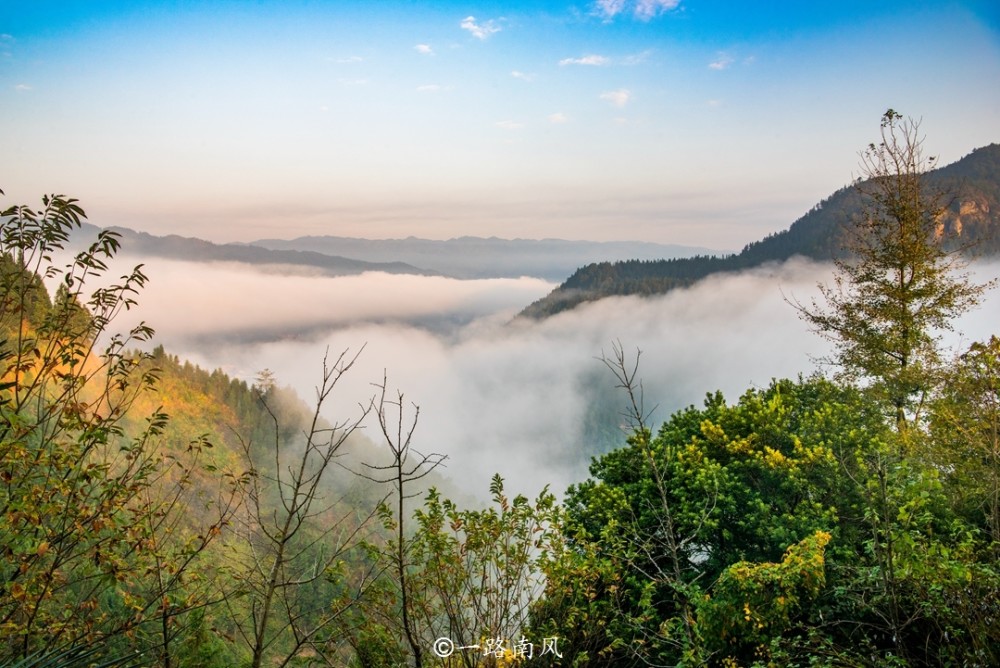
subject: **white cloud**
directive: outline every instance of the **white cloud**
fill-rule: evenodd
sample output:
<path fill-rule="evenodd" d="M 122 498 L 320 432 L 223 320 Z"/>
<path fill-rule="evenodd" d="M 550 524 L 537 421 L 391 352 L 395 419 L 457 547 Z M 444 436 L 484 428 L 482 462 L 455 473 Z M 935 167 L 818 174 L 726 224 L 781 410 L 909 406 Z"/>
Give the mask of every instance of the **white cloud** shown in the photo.
<path fill-rule="evenodd" d="M 505 120 L 496 123 L 495 125 L 500 128 L 507 130 L 518 130 L 524 127 L 523 124 L 518 122 L 509 120 Z"/>
<path fill-rule="evenodd" d="M 536 78 L 534 74 L 525 73 L 517 70 L 513 70 L 510 75 L 515 78 L 530 82 Z"/>
<path fill-rule="evenodd" d="M 356 56 L 343 57 L 345 58 L 332 59 L 338 64 L 350 64 L 362 62 L 363 58 L 355 55 Z"/>
<path fill-rule="evenodd" d="M 625 0 L 597 0 L 596 4 L 598 12 L 607 18 L 611 18 L 617 15 L 623 11 L 625 7 Z"/>
<path fill-rule="evenodd" d="M 675 9 L 680 5 L 680 0 L 635 0 L 632 7 L 632 13 L 638 20 L 648 21 L 659 15 Z M 596 14 L 609 20 L 627 11 L 628 2 L 624 0 L 596 0 Z"/>
<path fill-rule="evenodd" d="M 429 84 L 416 87 L 417 92 L 437 92 L 443 90 L 443 86 L 436 84 Z"/>
<path fill-rule="evenodd" d="M 475 37 L 481 40 L 485 40 L 491 35 L 502 30 L 493 20 L 489 20 L 481 24 L 476 22 L 475 16 L 469 16 L 460 23 L 461 28 L 470 32 Z"/>
<path fill-rule="evenodd" d="M 549 114 L 548 118 L 549 122 L 555 124 L 563 124 L 568 122 L 569 120 L 568 116 L 560 112 Z"/>
<path fill-rule="evenodd" d="M 426 44 L 418 44 L 413 47 L 419 53 L 427 55 L 433 55 L 433 50 L 431 46 Z"/>
<path fill-rule="evenodd" d="M 717 70 L 724 70 L 731 66 L 734 61 L 732 57 L 723 53 L 719 53 L 715 61 L 711 62 L 708 66 L 710 69 Z"/>
<path fill-rule="evenodd" d="M 679 0 L 637 0 L 635 10 L 635 16 L 641 20 L 647 21 L 663 13 L 676 9 L 680 4 Z"/>
<path fill-rule="evenodd" d="M 34 88 L 30 85 L 21 83 L 14 86 L 15 90 L 20 91 L 29 91 L 33 89 Z"/>
<path fill-rule="evenodd" d="M 600 95 L 600 99 L 604 100 L 619 108 L 623 108 L 631 100 L 631 93 L 626 89 L 617 89 L 619 90 L 605 92 Z"/>
<path fill-rule="evenodd" d="M 559 66 L 576 65 L 601 66 L 607 65 L 611 62 L 610 59 L 604 56 L 595 54 L 591 54 L 577 58 L 566 58 L 559 61 Z"/>
<path fill-rule="evenodd" d="M 247 379 L 263 367 L 273 368 L 281 384 L 290 384 L 305 398 L 311 398 L 323 352 L 367 346 L 356 367 L 338 385 L 335 395 L 342 411 L 366 400 L 387 369 L 390 383 L 422 408 L 414 448 L 448 454 L 450 467 L 444 470 L 468 492 L 483 494 L 494 471 L 506 477 L 511 493 L 535 493 L 548 482 L 557 493 L 585 477 L 588 457 L 580 453 L 587 413 L 604 406 L 613 417 L 623 399 L 596 357 L 617 338 L 630 350 L 641 349 L 644 387 L 651 405 L 660 405 L 652 419 L 665 421 L 674 410 L 700 401 L 708 390 L 722 389 L 731 400 L 752 384 L 765 384 L 773 377 L 791 377 L 810 368 L 809 354 L 823 354 L 822 340 L 808 332 L 776 287 L 806 299 L 814 293 L 818 272 L 812 265 L 785 265 L 746 274 L 725 275 L 661 297 L 606 299 L 540 322 L 509 321 L 512 314 L 553 287 L 540 281 L 457 281 L 435 277 L 406 277 L 377 274 L 341 278 L 268 275 L 230 265 L 198 265 L 157 260 L 147 264 L 151 279 L 131 317 L 151 321 L 167 350 L 208 368 L 221 368 Z M 477 319 L 442 335 L 406 324 L 429 316 L 467 313 Z M 734 332 L 767 331 L 767 336 L 740 339 Z"/>

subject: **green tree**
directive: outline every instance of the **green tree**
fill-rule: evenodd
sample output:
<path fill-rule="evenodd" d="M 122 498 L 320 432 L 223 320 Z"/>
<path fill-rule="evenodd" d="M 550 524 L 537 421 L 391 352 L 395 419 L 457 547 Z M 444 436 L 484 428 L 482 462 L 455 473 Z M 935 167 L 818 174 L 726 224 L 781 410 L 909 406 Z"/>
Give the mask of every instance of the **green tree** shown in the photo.
<path fill-rule="evenodd" d="M 880 142 L 870 144 L 861 154 L 861 177 L 856 185 L 864 200 L 863 214 L 845 229 L 845 248 L 849 255 L 835 261 L 837 272 L 832 285 L 819 285 L 826 306 L 814 302 L 807 306 L 794 302 L 801 316 L 812 328 L 835 344 L 834 360 L 847 379 L 868 381 L 873 395 L 887 408 L 901 433 L 918 416 L 922 403 L 935 386 L 941 360 L 939 346 L 940 331 L 951 329 L 953 319 L 977 304 L 986 286 L 976 285 L 962 271 L 959 250 L 948 250 L 953 234 L 938 223 L 949 204 L 944 195 L 929 188 L 923 174 L 934 164 L 934 157 L 925 157 L 918 122 L 906 119 L 890 108 L 882 117 Z"/>
<path fill-rule="evenodd" d="M 570 549 L 549 564 L 546 598 L 561 597 L 569 605 L 559 609 L 545 603 L 539 607 L 536 623 L 549 630 L 562 624 L 573 641 L 566 644 L 583 665 L 666 663 L 702 664 L 718 649 L 707 642 L 696 614 L 705 595 L 713 595 L 713 585 L 733 563 L 779 563 L 787 548 L 823 530 L 844 541 L 833 550 L 855 550 L 861 528 L 844 521 L 839 509 L 848 517 L 861 515 L 862 498 L 838 475 L 840 450 L 864 444 L 881 423 L 853 394 L 819 378 L 798 382 L 776 381 L 767 389 L 748 391 L 735 406 L 728 406 L 719 394 L 709 395 L 702 409 L 691 407 L 675 414 L 652 436 L 640 432 L 628 438 L 628 446 L 595 459 L 591 467 L 592 478 L 567 491 L 565 535 Z"/>
<path fill-rule="evenodd" d="M 897 433 L 882 411 L 859 389 L 818 378 L 774 381 L 768 388 L 750 390 L 731 406 L 718 394 L 710 395 L 702 408 L 691 407 L 675 414 L 652 435 L 634 434 L 626 446 L 594 460 L 590 479 L 568 490 L 562 549 L 552 550 L 546 564 L 546 596 L 534 607 L 533 629 L 566 637 L 566 665 L 749 665 L 753 663 L 841 665 L 993 665 L 1000 642 L 1000 580 L 982 512 L 956 513 L 951 468 L 899 450 Z M 982 467 L 988 448 L 969 458 L 966 474 L 980 476 L 984 489 L 972 488 L 981 502 L 990 483 Z"/>
<path fill-rule="evenodd" d="M 471 668 L 523 663 L 530 654 L 541 653 L 543 637 L 534 638 L 528 630 L 530 606 L 540 598 L 544 585 L 543 562 L 560 549 L 561 510 L 552 494 L 544 488 L 534 500 L 520 494 L 512 499 L 506 495 L 502 478 L 496 474 L 489 485 L 493 503 L 484 509 L 463 509 L 431 487 L 422 505 L 413 511 L 412 535 L 404 536 L 404 580 L 399 579 L 397 542 L 399 525 L 390 512 L 385 514 L 387 528 L 395 535 L 383 544 L 370 546 L 374 557 L 386 565 L 382 572 L 383 585 L 372 590 L 363 605 L 368 623 L 352 633 L 359 665 L 399 666 L 406 646 L 416 666 L 418 659 L 410 641 L 421 649 L 420 665 L 444 665 Z M 381 638 L 369 631 L 374 622 L 386 630 Z M 405 624 L 402 612 L 402 583 L 407 588 Z M 373 649 L 379 647 L 384 662 L 374 662 Z M 443 638 L 445 645 L 435 643 Z"/>
<path fill-rule="evenodd" d="M 112 650 L 128 647 L 145 649 L 163 666 L 171 666 L 172 646 L 185 613 L 205 603 L 185 582 L 233 509 L 225 496 L 201 529 L 180 522 L 184 509 L 198 500 L 189 492 L 205 442 L 197 441 L 168 455 L 159 444 L 168 416 L 155 410 L 136 434 L 124 429 L 136 400 L 154 388 L 157 376 L 145 355 L 130 348 L 151 338 L 153 330 L 142 322 L 123 336 L 110 330 L 115 317 L 132 306 L 146 279 L 139 266 L 109 285 L 84 293 L 86 286 L 106 272 L 119 247 L 117 235 L 103 230 L 92 244 L 61 268 L 54 261 L 86 214 L 75 200 L 47 195 L 40 209 L 17 205 L 0 212 L 0 446 L 0 661 L 100 642 Z M 43 281 L 59 281 L 55 305 L 49 300 Z M 236 479 L 224 479 L 221 492 L 232 491 Z"/>
<path fill-rule="evenodd" d="M 931 424 L 932 459 L 943 471 L 959 511 L 987 530 L 996 553 L 1000 557 L 1000 338 L 994 335 L 988 341 L 973 343 L 965 353 L 957 357 L 946 373 L 943 393 L 933 404 Z"/>

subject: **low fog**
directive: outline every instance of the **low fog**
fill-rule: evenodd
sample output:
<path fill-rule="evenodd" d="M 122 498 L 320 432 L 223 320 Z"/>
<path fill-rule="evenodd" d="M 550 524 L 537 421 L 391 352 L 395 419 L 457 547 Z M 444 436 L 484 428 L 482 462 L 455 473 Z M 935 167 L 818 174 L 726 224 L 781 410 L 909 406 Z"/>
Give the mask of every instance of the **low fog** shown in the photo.
<path fill-rule="evenodd" d="M 279 384 L 290 386 L 307 402 L 312 400 L 326 350 L 333 359 L 344 349 L 364 351 L 328 404 L 330 419 L 342 419 L 367 402 L 386 373 L 390 389 L 421 408 L 413 447 L 447 455 L 445 475 L 466 492 L 484 497 L 494 471 L 504 476 L 509 490 L 534 495 L 547 483 L 557 493 L 585 478 L 591 456 L 625 441 L 617 414 L 626 400 L 598 358 L 619 340 L 629 355 L 642 350 L 640 373 L 654 426 L 718 388 L 732 401 L 749 388 L 766 386 L 772 378 L 808 374 L 816 369 L 815 358 L 827 352 L 827 343 L 808 330 L 784 296 L 807 302 L 817 294 L 816 282 L 829 280 L 831 267 L 800 260 L 707 279 L 693 287 L 651 299 L 612 297 L 540 322 L 514 320 L 517 311 L 555 287 L 538 279 L 460 281 L 442 278 L 375 274 L 339 278 L 257 271 L 244 266 L 148 261 L 149 284 L 139 297 L 140 307 L 118 323 L 121 328 L 141 318 L 157 329 L 155 341 L 183 359 L 251 381 L 264 368 L 272 369 Z M 996 295 L 959 325 L 966 337 L 955 345 L 986 337 L 997 330 Z M 980 276 L 996 276 L 999 266 L 980 267 Z M 367 435 L 376 438 L 374 422 Z"/>

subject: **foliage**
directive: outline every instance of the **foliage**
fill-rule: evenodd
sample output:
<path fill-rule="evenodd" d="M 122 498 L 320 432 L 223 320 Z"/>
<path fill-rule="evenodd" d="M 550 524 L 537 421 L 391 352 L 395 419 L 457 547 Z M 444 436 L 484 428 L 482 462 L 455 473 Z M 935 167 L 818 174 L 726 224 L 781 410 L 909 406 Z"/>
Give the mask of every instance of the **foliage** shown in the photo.
<path fill-rule="evenodd" d="M 928 189 L 922 176 L 934 159 L 923 156 L 919 125 L 889 109 L 882 118 L 881 142 L 870 145 L 862 154 L 862 167 L 867 180 L 857 185 L 865 201 L 862 216 L 849 229 L 846 245 L 850 258 L 837 260 L 834 286 L 819 285 L 827 305 L 798 306 L 799 313 L 814 330 L 833 341 L 836 347 L 835 362 L 849 379 L 867 379 L 877 400 L 891 407 L 898 429 L 906 426 L 908 413 L 916 420 L 919 404 L 933 387 L 940 364 L 938 332 L 951 328 L 951 320 L 977 304 L 985 286 L 976 286 L 962 273 L 956 253 L 945 248 L 949 237 L 939 225 L 946 208 L 943 195 Z"/>
<path fill-rule="evenodd" d="M 413 642 L 423 649 L 431 650 L 439 638 L 449 638 L 456 648 L 477 646 L 477 650 L 455 650 L 448 660 L 431 653 L 422 653 L 419 660 L 423 665 L 492 666 L 505 664 L 504 657 L 483 652 L 489 641 L 510 651 L 506 660 L 515 660 L 513 647 L 527 634 L 530 604 L 539 598 L 543 585 L 541 564 L 560 539 L 559 529 L 561 512 L 553 494 L 544 489 L 534 501 L 520 495 L 512 499 L 506 496 L 502 479 L 495 475 L 490 486 L 492 505 L 483 509 L 462 509 L 431 487 L 422 506 L 414 510 L 412 534 L 405 537 L 404 549 L 408 615 Z M 394 565 L 383 572 L 381 585 L 373 588 L 363 606 L 362 630 L 353 632 L 358 665 L 399 666 L 399 656 L 411 647 L 399 610 L 402 599 L 400 581 Z M 374 558 L 391 564 L 397 553 L 396 537 L 370 546 Z M 383 516 L 387 530 L 396 536 L 397 522 L 387 507 Z M 369 626 L 375 619 L 389 634 L 374 638 Z M 377 661 L 371 656 L 376 653 L 396 659 Z M 417 654 L 411 650 L 409 655 L 417 666 Z"/>
<path fill-rule="evenodd" d="M 818 531 L 787 549 L 780 563 L 739 562 L 727 567 L 712 588 L 712 593 L 698 602 L 698 626 L 708 649 L 733 658 L 742 655 L 764 654 L 760 648 L 776 636 L 780 636 L 795 624 L 804 604 L 816 598 L 826 584 L 824 548 L 832 536 L 828 532 Z"/>
<path fill-rule="evenodd" d="M 939 465 L 955 497 L 953 502 L 970 521 L 987 531 L 994 544 L 994 549 L 1000 557 L 1000 338 L 994 335 L 988 341 L 974 343 L 952 363 L 946 373 L 943 393 L 935 401 L 931 411 L 931 429 L 937 448 L 926 455 Z"/>
<path fill-rule="evenodd" d="M 101 279 L 119 248 L 115 234 L 106 231 L 62 268 L 54 263 L 85 214 L 75 200 L 54 196 L 43 198 L 41 209 L 14 205 L 0 215 L 0 453 L 0 658 L 26 657 L 103 640 L 108 649 L 130 637 L 135 646 L 148 648 L 165 665 L 170 665 L 171 648 L 184 614 L 203 605 L 193 568 L 231 514 L 235 479 L 222 479 L 210 520 L 196 531 L 181 530 L 183 511 L 199 502 L 190 485 L 202 451 L 209 445 L 200 439 L 167 456 L 158 443 L 169 420 L 162 411 L 153 411 L 134 435 L 126 433 L 126 419 L 138 398 L 155 387 L 156 373 L 131 346 L 149 339 L 153 331 L 142 322 L 125 335 L 110 332 L 114 317 L 132 306 L 146 279 L 139 266 L 112 284 L 84 293 L 87 284 Z M 59 282 L 55 300 L 49 300 L 44 281 Z"/>
<path fill-rule="evenodd" d="M 590 479 L 568 491 L 562 549 L 547 555 L 545 598 L 534 606 L 533 629 L 566 636 L 567 665 L 619 665 L 777 662 L 783 664 L 815 661 L 866 663 L 898 660 L 920 665 L 965 661 L 983 665 L 1000 639 L 995 593 L 1000 583 L 987 536 L 954 509 L 951 491 L 935 466 L 901 452 L 896 431 L 862 392 L 819 378 L 774 382 L 766 389 L 749 391 L 733 406 L 710 394 L 703 407 L 676 412 L 653 436 L 635 432 L 624 447 L 594 460 Z"/>

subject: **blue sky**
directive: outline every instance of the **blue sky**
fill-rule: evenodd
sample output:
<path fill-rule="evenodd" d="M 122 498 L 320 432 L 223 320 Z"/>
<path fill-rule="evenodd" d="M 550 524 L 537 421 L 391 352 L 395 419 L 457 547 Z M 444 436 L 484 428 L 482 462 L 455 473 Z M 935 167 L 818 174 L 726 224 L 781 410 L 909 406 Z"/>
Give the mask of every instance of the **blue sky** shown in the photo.
<path fill-rule="evenodd" d="M 927 149 L 945 164 L 1000 138 L 1000 11 L 994 2 L 731 3 L 706 0 L 602 0 L 598 2 L 0 2 L 0 182 L 7 203 L 36 201 L 46 191 L 79 197 L 94 223 L 228 241 L 316 234 L 445 238 L 464 235 L 539 238 L 636 239 L 734 249 L 788 224 L 857 173 L 857 151 L 876 137 L 879 117 L 888 107 L 921 118 Z"/>

